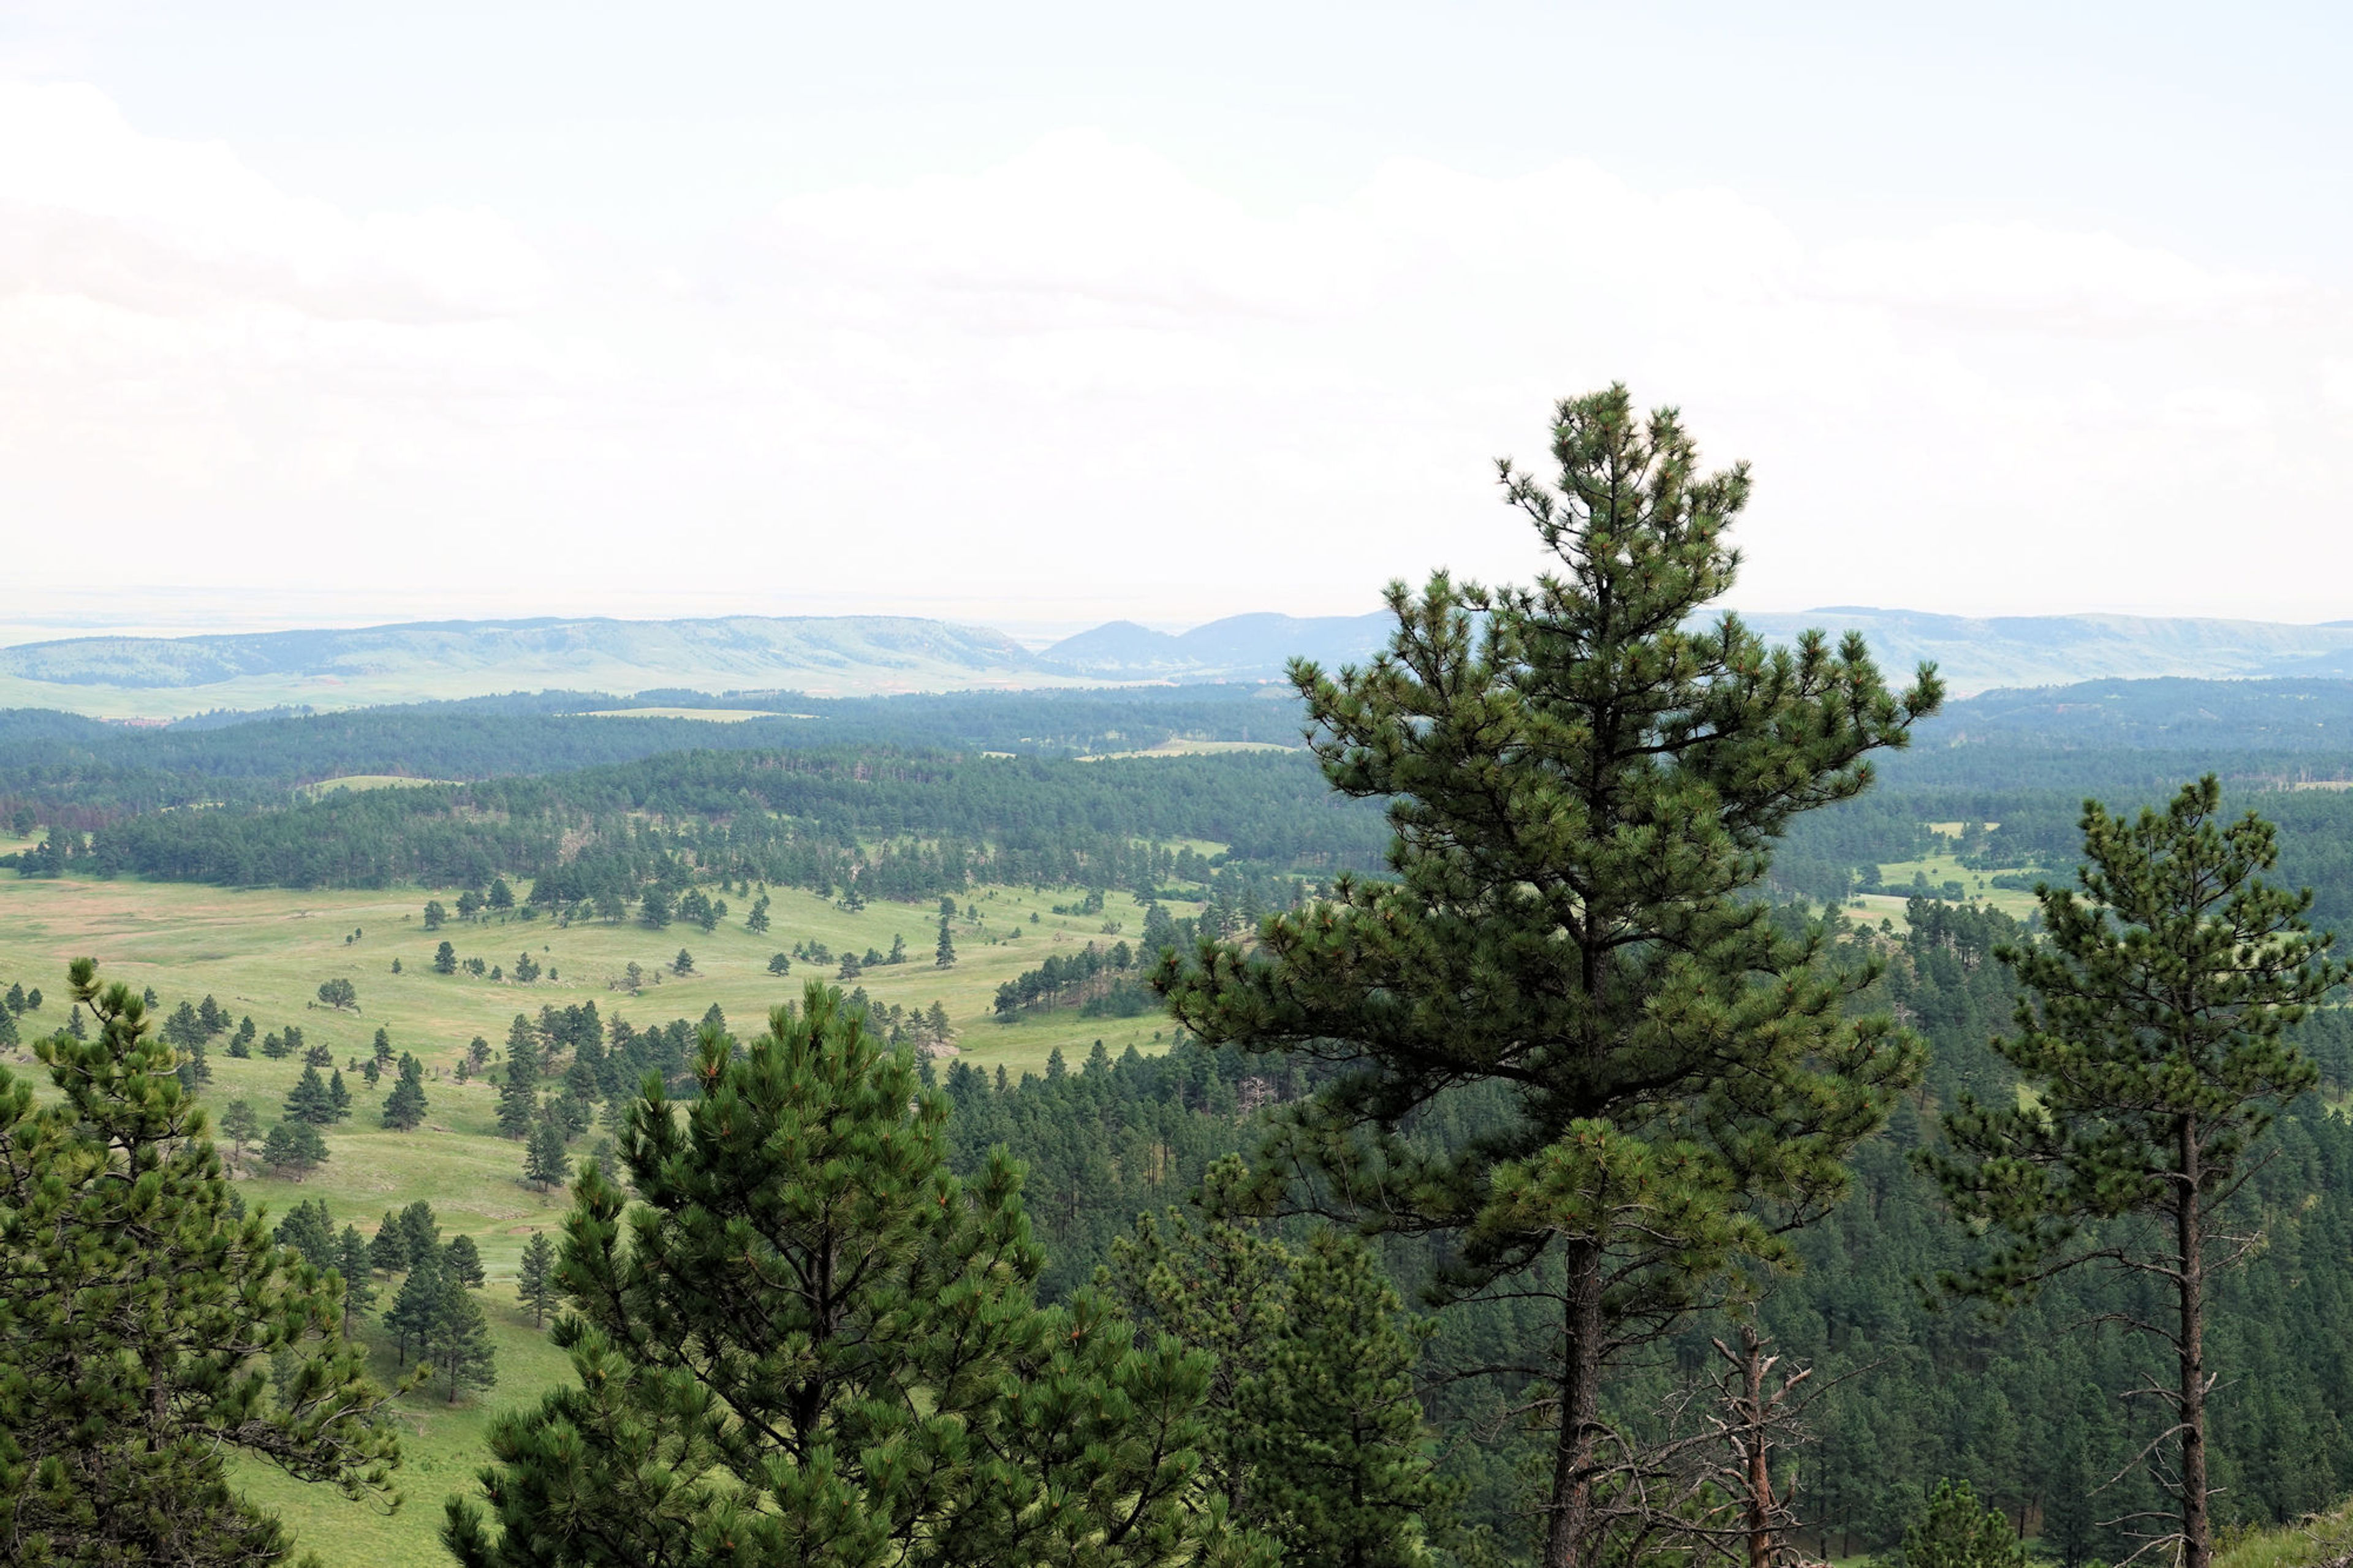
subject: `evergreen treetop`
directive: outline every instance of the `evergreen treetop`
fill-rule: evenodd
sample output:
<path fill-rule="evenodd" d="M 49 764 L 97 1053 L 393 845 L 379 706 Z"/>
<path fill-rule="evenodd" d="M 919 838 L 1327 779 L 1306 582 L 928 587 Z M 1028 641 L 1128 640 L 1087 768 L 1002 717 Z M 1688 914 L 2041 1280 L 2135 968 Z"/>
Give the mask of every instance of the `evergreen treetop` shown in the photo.
<path fill-rule="evenodd" d="M 812 984 L 797 1011 L 779 1007 L 746 1050 L 706 1029 L 694 1070 L 702 1093 L 680 1116 L 651 1081 L 634 1106 L 620 1158 L 642 1202 L 630 1206 L 593 1164 L 575 1185 L 557 1274 L 579 1310 L 555 1326 L 580 1381 L 492 1424 L 495 1467 L 484 1474 L 498 1528 L 474 1504 L 453 1499 L 444 1540 L 469 1564 L 700 1561 L 699 1542 L 723 1540 L 746 1560 L 817 1563 L 1167 1563 L 1186 1552 L 1206 1361 L 1166 1341 L 1148 1348 L 1095 1296 L 1041 1310 L 1029 1293 L 1039 1263 L 1018 1195 L 1018 1172 L 1000 1158 L 970 1187 L 945 1172 L 943 1099 L 919 1087 L 910 1059 L 883 1050 L 836 993 Z"/>

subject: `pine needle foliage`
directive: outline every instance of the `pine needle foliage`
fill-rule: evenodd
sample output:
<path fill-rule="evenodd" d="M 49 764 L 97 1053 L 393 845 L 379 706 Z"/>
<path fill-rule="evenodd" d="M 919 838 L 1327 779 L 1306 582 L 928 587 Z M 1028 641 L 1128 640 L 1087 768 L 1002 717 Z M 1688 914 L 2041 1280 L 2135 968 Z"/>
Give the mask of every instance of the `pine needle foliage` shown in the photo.
<path fill-rule="evenodd" d="M 1821 1214 L 1845 1189 L 1844 1154 L 1875 1129 L 1918 1069 L 1917 1047 L 1885 1018 L 1850 1019 L 1847 1004 L 1873 974 L 1831 968 L 1820 933 L 1782 934 L 1757 897 L 1775 840 L 1793 817 L 1866 789 L 1872 752 L 1898 745 L 1942 698 L 1932 668 L 1901 696 L 1889 691 L 1858 637 L 1769 647 L 1734 616 L 1700 616 L 1732 588 L 1739 561 L 1724 534 L 1750 495 L 1746 467 L 1709 474 L 1672 410 L 1639 416 L 1622 386 L 1557 405 L 1553 488 L 1501 464 L 1502 485 L 1558 564 L 1531 586 L 1491 590 L 1437 573 L 1419 596 L 1398 583 L 1387 595 L 1398 625 L 1388 649 L 1363 668 L 1293 668 L 1325 777 L 1342 794 L 1389 802 L 1391 880 L 1342 879 L 1331 898 L 1265 921 L 1252 943 L 1206 943 L 1190 959 L 1166 956 L 1156 980 L 1180 1022 L 1206 1041 L 1320 1058 L 1334 1067 L 1327 1086 L 1285 1119 L 1264 1166 L 1309 1179 L 1320 1203 L 1380 1228 L 1456 1237 L 1437 1305 L 1514 1289 L 1550 1301 L 1556 1326 L 1514 1364 L 1557 1418 L 1557 1449 L 1540 1510 L 1550 1568 L 1589 1560 L 1606 1525 L 1595 1501 L 1611 1464 L 1599 1397 L 1609 1363 L 1701 1305 L 1743 1262 L 1790 1263 L 1786 1231 Z M 1407 1136 L 1416 1114 L 1462 1090 L 1502 1096 L 1510 1106 L 1490 1131 L 1439 1146 Z"/>
<path fill-rule="evenodd" d="M 200 1112 L 180 1089 L 170 1047 L 153 1036 L 142 1000 L 120 984 L 100 987 L 92 960 L 70 965 L 71 994 L 98 1026 L 87 1040 L 58 1034 L 35 1046 L 60 1098 L 37 1107 L 29 1085 L 0 1068 L 0 1562 L 267 1564 L 284 1560 L 291 1545 L 280 1524 L 230 1487 L 225 1464 L 241 1451 L 292 1475 L 389 1502 L 398 1441 L 375 1417 L 386 1395 L 364 1375 L 364 1353 L 343 1342 L 342 1283 L 275 1242 L 262 1214 L 241 1215 Z M 279 1388 L 263 1368 L 274 1356 L 294 1369 Z"/>
<path fill-rule="evenodd" d="M 575 1183 L 556 1275 L 572 1305 L 553 1330 L 578 1380 L 491 1426 L 494 1465 L 480 1476 L 491 1508 L 452 1499 L 443 1539 L 469 1568 L 529 1564 L 923 1564 L 1241 1563 L 1253 1543 L 1221 1538 L 1219 1509 L 1196 1509 L 1207 1361 L 1167 1338 L 1139 1347 L 1129 1325 L 1093 1294 L 1041 1310 L 1030 1292 L 1042 1261 L 1018 1199 L 1019 1170 L 1000 1154 L 968 1186 L 948 1173 L 942 1135 L 946 1100 L 920 1085 L 911 1057 L 885 1050 L 836 991 L 815 984 L 743 1049 L 717 1026 L 703 1030 L 696 1068 L 702 1096 L 681 1111 L 649 1078 L 632 1110 L 619 1162 L 640 1201 L 630 1205 L 593 1162 Z"/>
<path fill-rule="evenodd" d="M 2281 1105 L 2315 1086 L 2318 1072 L 2283 1036 L 2348 978 L 2348 967 L 2329 958 L 2333 937 L 2310 931 L 2311 890 L 2293 892 L 2263 880 L 2277 859 L 2273 826 L 2252 812 L 2225 825 L 2218 781 L 2211 774 L 2184 787 L 2162 812 L 2147 808 L 2131 819 L 2086 802 L 2080 887 L 2038 887 L 2046 940 L 1996 952 L 2023 984 L 2014 1035 L 1992 1042 L 2031 1093 L 2029 1102 L 1985 1105 L 1966 1095 L 1943 1122 L 1950 1152 L 1926 1157 L 1958 1219 L 1990 1235 L 1992 1248 L 1973 1269 L 1942 1276 L 1947 1290 L 2004 1310 L 2031 1298 L 2053 1275 L 2093 1262 L 2142 1276 L 2172 1300 L 2168 1312 L 2119 1311 L 2117 1321 L 2160 1342 L 2177 1363 L 2173 1386 L 2155 1392 L 2172 1417 L 2150 1451 L 2179 1510 L 2175 1542 L 2185 1568 L 2205 1568 L 2211 1557 L 2205 1313 L 2214 1275 L 2252 1255 L 2260 1229 L 2232 1224 L 2231 1205 L 2261 1160 L 2250 1157 Z"/>

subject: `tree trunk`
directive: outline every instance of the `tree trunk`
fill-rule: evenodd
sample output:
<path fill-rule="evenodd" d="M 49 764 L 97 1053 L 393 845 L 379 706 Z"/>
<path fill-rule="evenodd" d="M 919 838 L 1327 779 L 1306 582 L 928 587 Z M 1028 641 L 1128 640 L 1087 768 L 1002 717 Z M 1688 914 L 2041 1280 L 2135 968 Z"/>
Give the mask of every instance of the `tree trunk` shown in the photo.
<path fill-rule="evenodd" d="M 2211 1522 L 2209 1518 L 2202 1332 L 2203 1291 L 2200 1152 L 2194 1121 L 2185 1117 L 2180 1127 L 2180 1183 L 2177 1216 L 2180 1271 L 2179 1286 L 2179 1419 L 2181 1426 L 2181 1512 L 2183 1541 L 2181 1568 L 2209 1568 L 2211 1557 Z"/>
<path fill-rule="evenodd" d="M 1762 1340 L 1752 1323 L 1742 1324 L 1742 1372 L 1746 1416 L 1750 1426 L 1746 1438 L 1748 1547 L 1749 1568 L 1768 1568 L 1772 1552 L 1772 1519 L 1775 1501 L 1771 1487 L 1763 1389 L 1765 1364 L 1761 1353 Z"/>
<path fill-rule="evenodd" d="M 1566 1301 L 1558 1430 L 1543 1568 L 1578 1568 L 1591 1545 L 1592 1472 L 1598 1430 L 1601 1340 L 1601 1248 L 1596 1241 L 1585 1240 L 1570 1243 L 1566 1257 Z"/>

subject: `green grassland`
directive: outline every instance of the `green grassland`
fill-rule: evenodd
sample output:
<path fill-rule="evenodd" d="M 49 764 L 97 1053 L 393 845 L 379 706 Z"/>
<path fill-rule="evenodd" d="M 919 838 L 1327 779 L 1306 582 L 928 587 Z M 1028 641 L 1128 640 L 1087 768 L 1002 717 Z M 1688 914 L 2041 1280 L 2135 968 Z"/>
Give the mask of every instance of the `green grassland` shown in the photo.
<path fill-rule="evenodd" d="M 315 795 L 344 791 L 365 791 L 385 788 L 410 787 L 449 783 L 453 781 L 390 774 L 348 774 L 322 781 L 308 787 L 308 793 Z"/>
<path fill-rule="evenodd" d="M 1881 865 L 1882 885 L 1902 885 L 1923 874 L 1933 888 L 1952 880 L 1960 883 L 1968 899 L 2022 920 L 2036 912 L 2037 905 L 2031 891 L 1993 887 L 1992 879 L 1999 874 L 2033 874 L 2031 867 L 1989 870 L 1963 866 L 1954 852 L 1942 849 L 1925 858 Z M 1866 892 L 1848 900 L 1848 918 L 1874 924 L 1883 919 L 1892 920 L 1897 930 L 1905 929 L 1905 896 Z M 1957 838 L 1960 824 L 1929 824 L 1942 837 Z"/>
<path fill-rule="evenodd" d="M 668 706 L 649 706 L 633 708 L 593 710 L 583 716 L 599 718 L 659 718 L 696 720 L 713 722 L 736 722 L 780 716 L 766 710 L 743 709 L 711 709 Z M 806 715 L 783 715 L 788 717 L 809 717 Z"/>
<path fill-rule="evenodd" d="M 239 1478 L 333 1568 L 441 1562 L 434 1537 L 446 1495 L 470 1488 L 491 1411 L 528 1401 L 565 1373 L 562 1356 L 533 1327 L 514 1297 L 516 1262 L 530 1234 L 557 1225 L 566 1199 L 522 1184 L 520 1144 L 497 1135 L 493 1085 L 455 1080 L 455 1069 L 475 1035 L 500 1047 L 513 1016 L 588 1000 L 642 1026 L 721 1006 L 739 1034 L 761 1028 L 768 1008 L 797 996 L 816 968 L 797 962 L 785 979 L 767 973 L 769 956 L 811 938 L 839 951 L 889 950 L 894 934 L 905 936 L 909 963 L 870 969 L 859 981 L 878 1002 L 947 1008 L 965 1059 L 1016 1074 L 1040 1069 L 1058 1047 L 1076 1064 L 1098 1038 L 1113 1052 L 1165 1047 L 1166 1017 L 1083 1019 L 1071 1010 L 1000 1025 L 991 1016 L 997 984 L 1060 952 L 1141 930 L 1141 910 L 1126 894 L 1109 893 L 1103 916 L 1056 916 L 1053 902 L 1075 903 L 1073 892 L 982 888 L 965 898 L 978 916 L 953 922 L 959 963 L 946 971 L 934 966 L 937 905 L 875 902 L 854 913 L 798 889 L 773 889 L 770 932 L 744 931 L 742 904 L 716 930 L 512 919 L 424 931 L 420 909 L 428 896 L 454 903 L 454 889 L 310 892 L 80 879 L 0 879 L 0 981 L 41 987 L 46 1005 L 22 1021 L 28 1035 L 63 1023 L 68 961 L 96 956 L 105 978 L 155 989 L 164 1008 L 207 994 L 267 1034 L 290 1023 L 332 1050 L 355 1100 L 352 1120 L 327 1132 L 331 1160 L 301 1184 L 250 1174 L 238 1185 L 247 1201 L 282 1215 L 298 1199 L 323 1198 L 336 1223 L 373 1234 L 385 1212 L 422 1197 L 433 1205 L 446 1236 L 471 1235 L 487 1267 L 486 1303 L 499 1342 L 498 1386 L 449 1406 L 438 1390 L 402 1401 L 406 1503 L 391 1515 L 248 1466 Z M 391 1080 L 371 1092 L 351 1066 L 369 1054 L 377 1027 L 427 1065 L 429 1108 L 425 1126 L 406 1134 L 381 1128 L 378 1111 Z M 271 1123 L 303 1067 L 300 1057 L 231 1058 L 216 1040 L 203 1101 L 214 1112 L 240 1097 Z M 508 967 L 526 949 L 558 975 L 527 986 L 433 973 L 429 961 L 444 937 L 463 955 Z M 687 947 L 695 971 L 630 994 L 609 985 L 633 961 L 656 973 Z M 316 1005 L 318 984 L 336 977 L 353 981 L 360 1008 L 341 1012 Z M 396 1375 L 388 1349 L 378 1355 L 385 1376 Z"/>

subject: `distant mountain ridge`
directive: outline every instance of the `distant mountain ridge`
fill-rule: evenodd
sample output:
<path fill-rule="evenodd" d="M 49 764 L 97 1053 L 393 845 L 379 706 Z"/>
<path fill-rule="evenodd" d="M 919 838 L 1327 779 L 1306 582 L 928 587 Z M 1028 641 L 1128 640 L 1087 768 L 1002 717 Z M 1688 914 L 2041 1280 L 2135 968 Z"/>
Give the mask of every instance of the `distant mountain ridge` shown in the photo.
<path fill-rule="evenodd" d="M 1974 617 L 1863 606 L 1833 606 L 1792 613 L 1742 613 L 1747 625 L 1775 640 L 1787 640 L 1811 626 L 1837 635 L 1850 629 L 1862 632 L 1882 671 L 1894 677 L 1924 660 L 1935 661 L 1957 696 L 1995 689 L 2058 686 L 2101 679 L 2277 677 L 2339 678 L 2353 674 L 2353 622 L 2304 625 L 2212 618 L 2091 615 Z"/>
<path fill-rule="evenodd" d="M 1001 631 L 919 617 L 886 616 L 734 617 L 638 621 L 597 617 L 425 622 L 365 627 L 170 637 L 91 637 L 0 647 L 0 705 L 56 707 L 114 717 L 180 715 L 207 709 L 304 705 L 337 708 L 465 697 L 550 686 L 625 690 L 660 687 L 719 689 L 786 689 L 833 695 L 1085 683 L 1050 667 Z"/>
<path fill-rule="evenodd" d="M 99 636 L 0 647 L 0 706 L 56 709 L 112 718 L 175 718 L 216 709 L 348 708 L 558 688 L 605 689 L 786 690 L 840 697 L 982 689 L 1279 680 L 1294 655 L 1332 667 L 1367 660 L 1388 643 L 1388 614 L 1301 617 L 1268 612 L 1227 617 L 1176 634 L 1116 620 L 1034 651 L 993 628 L 909 616 L 739 616 L 676 620 L 541 617 L 167 637 Z M 1936 662 L 1956 697 L 1993 689 L 2056 687 L 2101 679 L 2353 678 L 2353 622 L 2310 626 L 2204 618 L 2105 616 L 1968 617 L 1898 609 L 1846 606 L 1744 615 L 1767 637 L 1786 641 L 1806 628 L 1862 632 L 1884 672 L 1900 679 L 1923 659 Z"/>
<path fill-rule="evenodd" d="M 1105 679 L 1256 680 L 1280 677 L 1292 657 L 1309 657 L 1327 665 L 1363 662 L 1385 647 L 1394 623 L 1386 610 L 1357 616 L 1298 617 L 1274 613 L 1245 614 L 1211 622 L 1180 634 L 1159 632 L 1130 621 L 1114 621 L 1053 644 L 1038 657 L 1047 665 Z"/>

